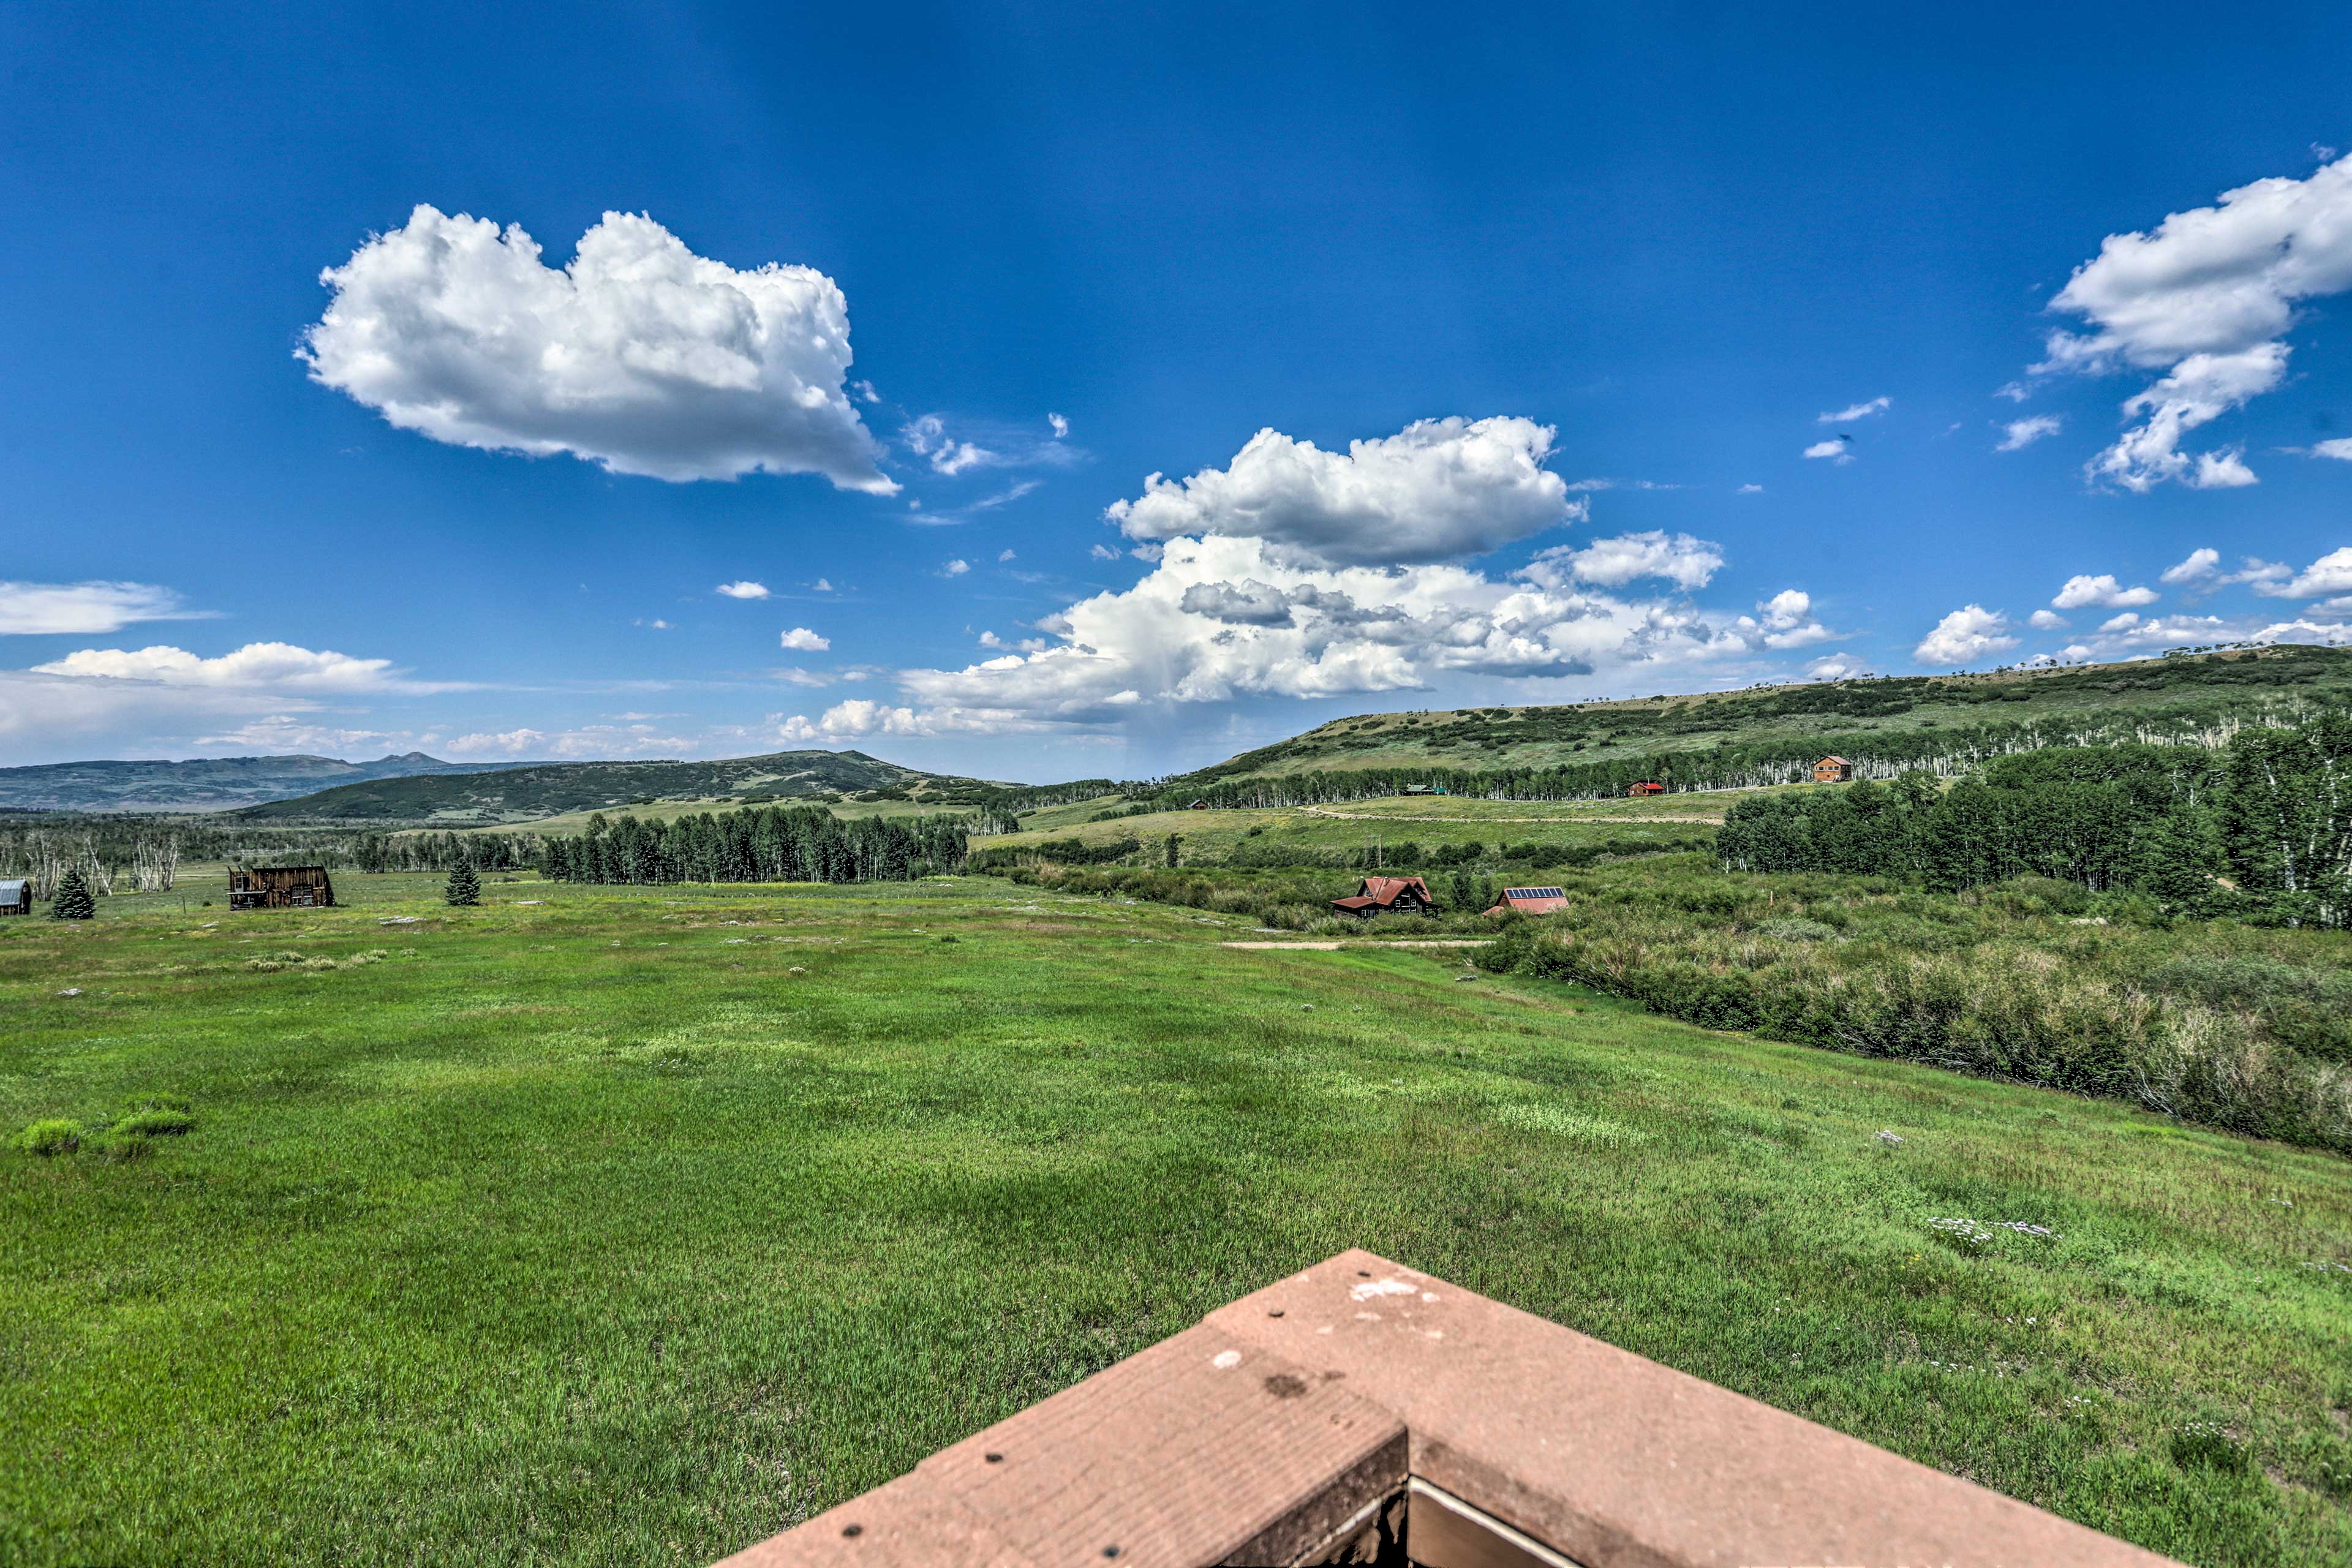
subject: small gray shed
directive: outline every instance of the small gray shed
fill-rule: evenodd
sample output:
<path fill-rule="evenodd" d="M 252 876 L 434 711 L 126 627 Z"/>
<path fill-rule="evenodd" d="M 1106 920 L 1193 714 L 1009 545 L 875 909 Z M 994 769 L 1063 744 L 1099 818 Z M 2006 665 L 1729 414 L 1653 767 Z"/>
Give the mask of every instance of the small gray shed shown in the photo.
<path fill-rule="evenodd" d="M 0 879 L 0 915 L 30 915 L 33 904 L 32 885 L 29 879 Z"/>

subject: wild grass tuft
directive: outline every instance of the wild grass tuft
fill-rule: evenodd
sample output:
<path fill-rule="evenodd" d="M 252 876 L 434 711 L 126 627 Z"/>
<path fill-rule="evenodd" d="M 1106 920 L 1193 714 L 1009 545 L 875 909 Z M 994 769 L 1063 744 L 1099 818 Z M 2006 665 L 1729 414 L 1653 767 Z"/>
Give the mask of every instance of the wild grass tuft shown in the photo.
<path fill-rule="evenodd" d="M 19 1146 L 26 1152 L 42 1156 L 53 1156 L 72 1152 L 80 1146 L 87 1131 L 80 1121 L 62 1118 L 50 1118 L 34 1121 L 19 1137 Z"/>

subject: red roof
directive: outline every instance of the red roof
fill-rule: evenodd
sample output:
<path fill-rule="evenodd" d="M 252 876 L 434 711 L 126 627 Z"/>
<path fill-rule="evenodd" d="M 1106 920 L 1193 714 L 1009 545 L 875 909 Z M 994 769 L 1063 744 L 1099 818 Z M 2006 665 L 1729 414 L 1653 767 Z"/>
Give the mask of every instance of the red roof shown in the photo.
<path fill-rule="evenodd" d="M 1567 909 L 1568 901 L 1561 889 L 1552 887 L 1504 889 L 1500 901 L 1485 912 L 1491 914 L 1503 912 L 1507 910 L 1530 914 L 1549 914 Z"/>
<path fill-rule="evenodd" d="M 1356 896 L 1331 900 L 1334 907 L 1352 912 L 1372 908 L 1391 908 L 1398 898 L 1408 890 L 1414 892 L 1424 903 L 1433 901 L 1423 878 L 1375 877 L 1364 878 Z"/>

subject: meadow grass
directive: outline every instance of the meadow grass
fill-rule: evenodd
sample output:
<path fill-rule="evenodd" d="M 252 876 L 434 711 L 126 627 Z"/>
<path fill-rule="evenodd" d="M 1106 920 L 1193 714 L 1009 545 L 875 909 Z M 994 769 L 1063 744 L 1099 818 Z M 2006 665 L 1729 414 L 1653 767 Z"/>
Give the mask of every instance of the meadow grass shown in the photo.
<path fill-rule="evenodd" d="M 1663 821 L 1651 826 L 1641 817 L 1678 816 L 1719 823 L 1728 797 L 1690 795 L 1670 806 L 1649 803 L 1647 813 L 1617 811 L 1620 803 L 1515 802 L 1451 797 L 1398 797 L 1318 808 L 1207 809 L 1157 812 L 1098 822 L 1085 820 L 1105 809 L 1053 808 L 1054 826 L 1033 826 L 1048 812 L 1024 816 L 1022 833 L 971 837 L 973 849 L 1032 847 L 1073 839 L 1093 846 L 1136 838 L 1146 859 L 1156 865 L 1169 833 L 1181 835 L 1183 864 L 1219 864 L 1239 849 L 1296 848 L 1348 855 L 1378 843 L 1390 847 L 1409 840 L 1429 847 L 1477 841 L 1492 851 L 1503 843 L 1536 842 L 1571 846 L 1602 837 L 1669 837 L 1705 829 L 1696 822 Z M 1705 809 L 1686 804 L 1704 800 L 1712 804 Z"/>
<path fill-rule="evenodd" d="M 444 908 L 437 877 L 338 875 L 341 909 L 248 913 L 105 899 L 99 921 L 0 925 L 0 1117 L 7 1129 L 181 1110 L 184 1131 L 132 1140 L 142 1157 L 0 1152 L 0 1557 L 28 1563 L 704 1563 L 844 1499 L 1298 1266 L 1355 1244 L 2198 1564 L 2266 1564 L 2352 1558 L 2352 1184 L 2341 1159 L 2179 1125 L 2126 1107 L 1692 1028 L 1573 986 L 1508 974 L 1465 984 L 1459 952 L 1233 950 L 1244 921 L 970 879 L 894 886 L 626 889 L 487 882 L 481 909 Z"/>

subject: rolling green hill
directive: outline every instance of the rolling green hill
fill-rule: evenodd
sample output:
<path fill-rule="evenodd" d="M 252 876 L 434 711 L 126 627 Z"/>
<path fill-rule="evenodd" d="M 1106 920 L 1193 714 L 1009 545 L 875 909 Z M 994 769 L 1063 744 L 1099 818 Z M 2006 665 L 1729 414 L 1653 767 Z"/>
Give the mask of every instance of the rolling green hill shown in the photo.
<path fill-rule="evenodd" d="M 104 760 L 0 768 L 0 808 L 28 811 L 127 813 L 219 812 L 313 793 L 330 786 L 416 775 L 478 773 L 515 764 L 450 763 L 415 752 L 358 763 L 311 754 L 177 760 Z"/>
<path fill-rule="evenodd" d="M 541 763 L 457 776 L 425 776 L 356 783 L 249 808 L 238 814 L 248 820 L 484 826 L 530 821 L 572 812 L 620 807 L 662 800 L 740 805 L 748 801 L 903 790 L 907 798 L 941 806 L 976 800 L 994 787 L 975 780 L 926 773 L 857 752 L 811 750 L 710 762 L 655 761 Z"/>
<path fill-rule="evenodd" d="M 2188 654 L 2116 664 L 1952 676 L 1863 679 L 1573 705 L 1367 714 L 1346 718 L 1203 770 L 1162 781 L 1150 794 L 1168 795 L 1311 774 L 1390 770 L 1484 773 L 1509 770 L 1640 768 L 1656 763 L 1673 788 L 1772 784 L 1810 752 L 1834 751 L 1860 761 L 1926 764 L 2080 740 L 2218 741 L 2234 725 L 2352 701 L 2352 649 L 2282 646 Z M 1758 764 L 1748 776 L 1714 778 L 1735 755 Z"/>

